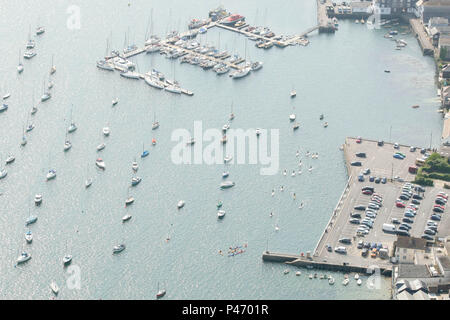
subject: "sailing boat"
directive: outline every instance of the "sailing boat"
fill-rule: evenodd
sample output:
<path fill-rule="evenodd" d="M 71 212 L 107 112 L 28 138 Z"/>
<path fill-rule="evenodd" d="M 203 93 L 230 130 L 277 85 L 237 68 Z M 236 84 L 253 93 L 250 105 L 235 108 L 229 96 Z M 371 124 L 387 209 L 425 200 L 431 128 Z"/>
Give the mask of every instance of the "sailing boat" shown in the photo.
<path fill-rule="evenodd" d="M 130 196 L 129 195 L 129 191 L 130 187 L 129 186 L 127 193 L 128 194 L 127 198 L 125 202 L 125 206 L 131 205 L 135 201 L 134 197 Z"/>
<path fill-rule="evenodd" d="M 149 151 L 147 150 L 145 150 L 144 143 L 143 144 L 143 151 L 141 155 L 141 158 L 143 158 L 149 155 Z"/>
<path fill-rule="evenodd" d="M 63 265 L 65 266 L 69 265 L 72 261 L 72 255 L 68 254 L 67 254 L 63 257 L 62 262 L 63 260 Z M 67 253 L 67 240 L 66 242 L 66 246 L 65 250 Z"/>
<path fill-rule="evenodd" d="M 69 127 L 68 126 L 68 131 L 66 132 L 71 133 L 77 130 L 77 127 L 75 123 L 72 118 L 73 105 L 72 103 L 71 114 L 71 118 L 70 116 L 71 122 L 71 123 Z"/>
<path fill-rule="evenodd" d="M 157 300 L 158 299 L 162 298 L 166 293 L 166 290 L 165 289 L 161 289 L 160 291 L 159 286 L 159 281 L 158 284 L 158 288 L 156 296 Z"/>
<path fill-rule="evenodd" d="M 293 87 L 290 93 L 290 97 L 292 98 L 296 97 L 296 92 L 294 88 Z"/>
<path fill-rule="evenodd" d="M 294 112 L 294 106 L 293 108 L 293 113 L 289 115 L 289 117 L 290 121 L 294 121 L 296 118 L 296 116 Z"/>
<path fill-rule="evenodd" d="M 139 167 L 138 162 L 137 164 L 136 157 L 132 163 L 132 169 L 134 172 L 138 172 L 137 171 Z"/>
<path fill-rule="evenodd" d="M 17 70 L 19 74 L 23 72 L 24 68 L 23 63 L 21 61 L 21 53 L 19 49 L 19 62 L 17 68 Z"/>
<path fill-rule="evenodd" d="M 154 130 L 158 128 L 159 126 L 159 121 L 156 120 L 156 114 L 154 111 L 154 120 L 152 126 L 152 130 Z"/>
<path fill-rule="evenodd" d="M 43 86 L 43 95 L 41 97 L 41 101 L 43 102 L 51 98 L 51 93 L 47 90 L 45 90 L 45 81 L 44 79 Z"/>
<path fill-rule="evenodd" d="M 56 67 L 53 63 L 53 57 L 54 57 L 52 54 L 52 62 L 50 70 L 50 75 L 54 74 L 56 71 Z"/>
<path fill-rule="evenodd" d="M 38 110 L 34 103 L 34 88 L 33 90 L 32 102 L 31 105 L 32 103 L 32 108 L 30 112 L 32 116 L 33 115 L 38 111 Z"/>
<path fill-rule="evenodd" d="M 65 137 L 64 152 L 65 152 L 71 149 L 72 145 L 70 141 L 67 138 L 67 132 L 65 133 Z"/>
<path fill-rule="evenodd" d="M 175 79 L 175 64 L 173 64 L 173 68 L 174 72 L 173 71 L 174 76 L 173 81 L 168 80 L 169 85 L 167 87 L 166 86 L 164 90 L 174 93 L 179 94 L 181 94 L 181 89 L 178 84 L 176 80 Z"/>
<path fill-rule="evenodd" d="M 90 187 L 92 185 L 93 179 L 90 177 L 88 177 L 85 182 L 85 187 L 86 189 Z M 88 165 L 87 167 L 87 174 L 88 172 Z"/>
<path fill-rule="evenodd" d="M 23 126 L 23 134 L 21 144 L 21 146 L 25 146 L 27 143 L 26 135 L 25 134 L 25 130 Z"/>
<path fill-rule="evenodd" d="M 234 113 L 233 112 L 233 103 L 232 101 L 231 108 L 231 112 L 229 118 L 230 121 L 234 119 L 235 117 Z"/>
<path fill-rule="evenodd" d="M 0 167 L 0 179 L 2 179 L 6 177 L 7 175 L 7 170 L 3 167 L 4 168 Z M 4 164 L 3 163 L 3 162 L 0 158 L 0 165 Z"/>

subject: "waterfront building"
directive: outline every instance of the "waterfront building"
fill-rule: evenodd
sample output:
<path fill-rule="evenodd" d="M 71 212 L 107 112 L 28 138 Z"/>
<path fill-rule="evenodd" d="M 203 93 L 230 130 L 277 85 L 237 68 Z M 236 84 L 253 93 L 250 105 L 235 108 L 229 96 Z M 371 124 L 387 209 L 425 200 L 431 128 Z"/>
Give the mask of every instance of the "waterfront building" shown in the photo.
<path fill-rule="evenodd" d="M 416 254 L 419 252 L 424 252 L 426 248 L 427 241 L 425 239 L 410 237 L 399 236 L 394 243 L 395 252 L 395 256 L 398 262 L 404 264 L 414 264 L 416 261 Z"/>
<path fill-rule="evenodd" d="M 373 0 L 372 7 L 380 7 L 380 15 L 398 15 L 408 13 L 412 14 L 416 12 L 417 8 L 416 7 L 416 2 L 418 1 L 412 0 Z"/>
<path fill-rule="evenodd" d="M 440 57 L 445 60 L 450 60 L 450 36 L 442 36 L 442 34 L 439 38 L 439 44 L 438 46 L 439 52 L 441 56 Z"/>
<path fill-rule="evenodd" d="M 416 4 L 416 13 L 417 17 L 420 17 L 424 24 L 427 24 L 431 18 L 437 17 L 441 17 L 445 18 L 450 19 L 450 0 L 419 0 Z"/>

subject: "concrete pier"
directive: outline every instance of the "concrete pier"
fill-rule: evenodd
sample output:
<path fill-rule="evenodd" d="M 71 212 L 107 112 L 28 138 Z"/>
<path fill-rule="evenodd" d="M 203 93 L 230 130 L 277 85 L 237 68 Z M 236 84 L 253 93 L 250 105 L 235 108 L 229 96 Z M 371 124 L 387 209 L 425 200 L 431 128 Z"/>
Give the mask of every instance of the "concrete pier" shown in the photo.
<path fill-rule="evenodd" d="M 420 19 L 410 19 L 409 21 L 412 28 L 419 42 L 421 48 L 424 55 L 434 55 L 434 48 L 431 42 L 431 41 L 427 35 L 421 22 Z"/>

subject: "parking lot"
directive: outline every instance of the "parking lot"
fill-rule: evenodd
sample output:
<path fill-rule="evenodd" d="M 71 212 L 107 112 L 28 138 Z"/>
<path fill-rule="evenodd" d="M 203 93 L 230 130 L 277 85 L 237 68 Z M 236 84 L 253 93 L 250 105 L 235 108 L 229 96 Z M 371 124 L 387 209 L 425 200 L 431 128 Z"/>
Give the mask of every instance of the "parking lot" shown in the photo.
<path fill-rule="evenodd" d="M 414 181 L 414 174 L 408 173 L 408 168 L 415 165 L 416 159 L 423 156 L 418 148 L 415 152 L 410 152 L 410 146 L 400 146 L 395 150 L 393 144 L 385 143 L 379 147 L 377 141 L 370 141 L 362 139 L 358 144 L 354 138 L 347 138 L 344 147 L 344 153 L 350 177 L 348 187 L 316 249 L 316 256 L 339 264 L 346 262 L 367 267 L 372 264 L 385 265 L 391 264 L 388 259 L 383 259 L 379 257 L 361 256 L 361 249 L 356 248 L 359 241 L 381 244 L 389 249 L 391 256 L 393 243 L 398 236 L 394 233 L 383 232 L 383 224 L 392 224 L 392 218 L 397 219 L 401 224 L 406 208 L 400 208 L 396 206 L 396 201 L 403 192 L 402 189 L 407 181 Z M 411 223 L 410 236 L 421 238 L 433 211 L 436 195 L 440 192 L 450 193 L 441 187 L 426 187 L 424 192 L 419 193 L 423 199 L 415 199 L 420 202 Z M 372 228 L 367 228 L 368 234 L 356 234 L 360 224 L 353 224 L 349 222 L 351 213 L 360 213 L 362 222 L 367 215 L 365 210 L 355 210 L 355 206 L 367 207 L 373 195 L 366 195 L 362 193 L 362 187 L 373 187 L 375 193 L 383 199 L 379 210 L 373 209 L 376 215 L 368 214 L 374 217 Z M 441 216 L 441 221 L 435 221 L 438 225 L 438 236 L 444 236 L 449 234 L 450 220 L 447 205 Z M 347 254 L 341 254 L 334 252 L 334 247 L 343 246 L 347 248 Z M 386 178 L 386 183 L 369 181 L 370 176 L 378 178 Z M 404 159 L 397 159 L 392 156 L 398 151 L 405 155 Z M 343 238 L 348 238 L 352 240 L 352 244 L 343 244 L 338 241 Z M 359 177 L 366 168 L 370 169 L 370 173 L 363 175 L 364 181 L 359 181 Z M 413 197 L 408 200 L 404 200 L 405 206 L 410 206 Z M 361 162 L 361 166 L 353 166 L 349 164 L 356 161 Z M 357 157 L 356 153 L 365 153 L 365 157 Z M 331 246 L 332 252 L 327 250 L 327 245 Z M 411 185 L 413 190 L 416 185 Z M 400 224 L 395 224 L 397 229 Z M 414 190 L 412 194 L 418 194 Z"/>

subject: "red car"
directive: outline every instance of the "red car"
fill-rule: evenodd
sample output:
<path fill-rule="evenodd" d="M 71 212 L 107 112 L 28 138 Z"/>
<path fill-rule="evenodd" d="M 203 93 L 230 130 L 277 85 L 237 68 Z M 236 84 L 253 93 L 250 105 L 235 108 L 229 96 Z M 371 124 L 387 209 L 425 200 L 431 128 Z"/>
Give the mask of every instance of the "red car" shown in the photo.
<path fill-rule="evenodd" d="M 396 207 L 401 208 L 405 208 L 405 203 L 399 200 L 397 200 L 396 203 Z"/>
<path fill-rule="evenodd" d="M 443 210 L 445 210 L 445 207 L 440 205 L 436 205 L 438 204 L 434 205 L 433 209 L 434 208 L 436 208 L 437 207 Z"/>
<path fill-rule="evenodd" d="M 439 194 L 435 197 L 439 198 L 437 197 L 442 198 L 445 200 L 448 200 L 448 197 L 442 194 Z"/>
<path fill-rule="evenodd" d="M 356 142 L 357 143 L 361 143 L 362 140 L 360 136 L 358 136 Z"/>
<path fill-rule="evenodd" d="M 372 191 L 368 190 L 364 190 L 361 192 L 365 195 L 372 195 Z"/>

